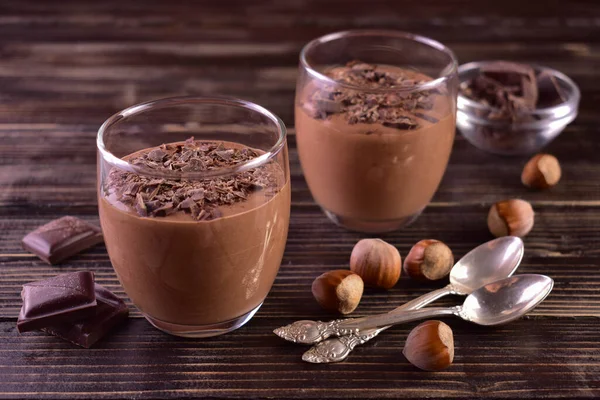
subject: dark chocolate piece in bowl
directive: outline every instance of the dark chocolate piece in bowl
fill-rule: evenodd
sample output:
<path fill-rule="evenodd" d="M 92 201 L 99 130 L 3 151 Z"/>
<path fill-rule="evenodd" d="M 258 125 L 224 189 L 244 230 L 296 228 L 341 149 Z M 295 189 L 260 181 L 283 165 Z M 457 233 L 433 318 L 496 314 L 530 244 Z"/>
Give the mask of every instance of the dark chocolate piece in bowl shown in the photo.
<path fill-rule="evenodd" d="M 22 243 L 24 248 L 37 256 L 44 261 L 50 264 L 56 264 L 78 253 L 95 245 L 103 242 L 102 232 L 100 228 L 78 218 L 70 216 L 66 216 L 50 222 L 38 228 L 24 237 Z"/>
<path fill-rule="evenodd" d="M 560 72 L 547 67 L 521 64 L 503 61 L 481 61 L 461 65 L 458 70 L 461 83 L 457 106 L 457 126 L 467 140 L 477 147 L 493 153 L 505 155 L 518 155 L 531 154 L 539 151 L 562 132 L 564 128 L 577 117 L 580 94 L 579 88 L 570 78 Z"/>
<path fill-rule="evenodd" d="M 547 71 L 543 71 L 538 75 L 537 79 L 539 90 L 539 96 L 538 107 L 543 108 L 548 107 L 552 107 L 565 102 L 568 100 L 568 95 L 560 85 L 555 76 Z"/>
<path fill-rule="evenodd" d="M 535 110 L 538 99 L 538 89 L 535 71 L 531 66 L 527 65 L 503 61 L 498 61 L 484 65 L 480 70 L 480 74 L 472 79 L 461 84 L 461 94 L 484 105 L 496 108 L 487 115 L 492 120 L 517 120 L 526 118 L 526 114 Z"/>
<path fill-rule="evenodd" d="M 60 321 L 77 321 L 95 315 L 97 303 L 94 287 L 94 274 L 89 271 L 63 274 L 47 279 L 24 284 L 21 294 L 23 304 L 17 322 L 17 328 L 20 333 L 46 327 Z"/>
<path fill-rule="evenodd" d="M 505 92 L 508 100 L 521 109 L 534 110 L 538 99 L 538 94 L 535 70 L 529 65 L 503 61 L 499 61 L 487 65 L 482 68 L 483 75 L 499 84 L 497 89 L 500 93 Z"/>
<path fill-rule="evenodd" d="M 97 303 L 96 314 L 84 320 L 73 323 L 65 322 L 56 324 L 43 328 L 42 331 L 61 338 L 80 346 L 87 348 L 92 346 L 114 328 L 128 318 L 129 312 L 127 305 L 118 297 L 109 290 L 100 285 L 95 284 L 95 291 Z"/>

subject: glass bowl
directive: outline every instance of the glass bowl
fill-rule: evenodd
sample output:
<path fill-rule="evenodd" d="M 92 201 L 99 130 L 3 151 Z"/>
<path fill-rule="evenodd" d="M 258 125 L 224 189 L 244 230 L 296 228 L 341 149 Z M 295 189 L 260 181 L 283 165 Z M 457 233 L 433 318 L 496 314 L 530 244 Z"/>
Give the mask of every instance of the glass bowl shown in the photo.
<path fill-rule="evenodd" d="M 567 100 L 555 106 L 544 108 L 538 108 L 531 112 L 522 115 L 518 121 L 501 121 L 488 119 L 488 115 L 495 110 L 492 107 L 479 103 L 464 96 L 459 93 L 457 107 L 457 127 L 469 142 L 482 150 L 501 155 L 529 155 L 537 152 L 558 136 L 568 124 L 576 118 L 580 99 L 580 91 L 577 85 L 566 75 L 556 70 L 542 66 L 533 65 L 535 72 L 539 73 L 543 71 L 553 77 Z M 458 69 L 460 83 L 467 81 L 480 73 L 481 67 L 498 61 L 479 61 L 461 65 Z"/>

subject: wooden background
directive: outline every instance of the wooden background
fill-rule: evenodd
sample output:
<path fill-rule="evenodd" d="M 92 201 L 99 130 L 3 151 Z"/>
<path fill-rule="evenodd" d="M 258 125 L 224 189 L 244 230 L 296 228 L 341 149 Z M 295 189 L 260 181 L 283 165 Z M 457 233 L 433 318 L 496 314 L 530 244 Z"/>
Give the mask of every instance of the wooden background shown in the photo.
<path fill-rule="evenodd" d="M 483 1 L 351 1 L 283 0 L 187 2 L 102 0 L 90 1 L 0 1 L 0 398 L 184 398 L 189 397 L 286 398 L 487 397 L 600 397 L 600 113 L 600 3 L 585 0 L 528 2 L 523 0 Z M 395 28 L 431 36 L 452 47 L 462 63 L 482 59 L 505 59 L 546 64 L 571 76 L 583 90 L 579 117 L 546 149 L 562 161 L 564 178 L 554 190 L 540 193 L 526 190 L 518 178 L 525 159 L 495 157 L 477 150 L 458 135 L 446 176 L 432 204 L 412 227 L 384 236 L 405 255 L 416 240 L 432 237 L 446 241 L 458 257 L 490 238 L 485 221 L 490 203 L 510 196 L 530 199 L 536 211 L 536 225 L 526 240 L 526 254 L 519 272 L 548 274 L 557 281 L 552 295 L 528 318 L 498 329 L 480 328 L 455 320 L 447 320 L 455 332 L 456 358 L 450 369 L 437 373 L 419 372 L 400 353 L 412 324 L 392 329 L 367 345 L 358 348 L 345 363 L 313 366 L 299 360 L 304 348 L 279 340 L 270 330 L 300 318 L 326 318 L 309 293 L 312 279 L 326 270 L 346 267 L 353 244 L 363 236 L 345 231 L 329 223 L 312 200 L 298 165 L 293 126 L 293 101 L 298 51 L 305 42 L 319 35 L 345 28 Z M 21 284 L 63 272 L 87 269 L 96 272 L 98 281 L 125 298 L 102 245 L 58 267 L 49 267 L 20 248 L 20 239 L 29 231 L 50 220 L 70 213 L 97 223 L 95 191 L 95 133 L 100 124 L 114 112 L 140 101 L 181 94 L 227 94 L 255 101 L 279 114 L 290 128 L 293 197 L 290 233 L 281 271 L 262 309 L 247 326 L 229 335 L 206 340 L 180 339 L 156 331 L 135 311 L 128 324 L 91 350 L 81 349 L 42 333 L 16 334 Z M 368 291 L 355 315 L 386 311 L 433 288 L 413 285 L 405 278 L 390 292 Z M 454 304 L 459 299 L 447 299 L 440 304 Z"/>

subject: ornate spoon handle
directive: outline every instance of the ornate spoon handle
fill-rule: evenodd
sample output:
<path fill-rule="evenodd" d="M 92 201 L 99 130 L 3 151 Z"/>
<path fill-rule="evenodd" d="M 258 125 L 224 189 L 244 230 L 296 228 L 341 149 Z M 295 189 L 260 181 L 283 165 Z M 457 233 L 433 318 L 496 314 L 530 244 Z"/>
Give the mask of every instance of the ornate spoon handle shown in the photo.
<path fill-rule="evenodd" d="M 308 344 L 316 344 L 332 336 L 343 336 L 353 334 L 358 334 L 358 328 L 348 328 L 354 319 L 347 319 L 343 320 L 334 320 L 327 322 L 304 320 L 297 321 L 291 324 L 277 328 L 272 332 L 284 339 L 295 343 Z M 410 303 L 419 307 L 444 295 L 450 293 L 457 293 L 452 286 L 448 285 L 446 288 L 434 291 L 419 298 Z M 392 315 L 395 313 L 383 314 L 386 315 Z"/>
<path fill-rule="evenodd" d="M 343 361 L 352 351 L 357 346 L 365 343 L 375 337 L 381 332 L 391 327 L 390 325 L 379 328 L 374 328 L 360 331 L 360 332 L 334 338 L 320 342 L 304 353 L 302 359 L 307 362 L 316 363 L 330 363 Z M 459 294 L 450 283 L 445 287 L 431 292 L 421 296 L 398 307 L 389 313 L 395 313 L 403 311 L 419 309 L 444 296 L 451 294 Z"/>
<path fill-rule="evenodd" d="M 354 319 L 342 322 L 337 325 L 337 331 L 333 334 L 338 335 L 338 332 L 351 331 L 359 331 L 362 329 L 366 329 L 392 325 L 424 319 L 432 317 L 448 315 L 454 315 L 461 316 L 462 305 L 453 307 L 436 307 L 417 310 L 408 311 L 401 313 L 389 313 Z"/>
<path fill-rule="evenodd" d="M 452 285 L 453 284 L 449 284 L 444 287 L 430 292 L 425 294 L 402 305 L 389 312 L 390 313 L 395 313 L 410 310 L 414 310 L 419 309 L 439 299 L 440 298 L 450 294 L 462 294 L 457 291 Z"/>

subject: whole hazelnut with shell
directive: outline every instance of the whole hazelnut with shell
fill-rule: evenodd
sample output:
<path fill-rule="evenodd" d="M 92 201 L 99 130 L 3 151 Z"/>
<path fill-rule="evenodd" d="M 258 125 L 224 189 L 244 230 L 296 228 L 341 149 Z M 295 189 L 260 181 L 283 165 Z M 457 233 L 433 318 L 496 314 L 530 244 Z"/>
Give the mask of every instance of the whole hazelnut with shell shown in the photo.
<path fill-rule="evenodd" d="M 313 281 L 312 290 L 313 295 L 317 301 L 325 310 L 333 312 L 338 312 L 342 314 L 348 314 L 354 311 L 360 302 L 363 293 L 364 285 L 363 281 L 360 276 L 348 270 L 334 270 L 322 274 Z"/>
<path fill-rule="evenodd" d="M 534 224 L 534 211 L 530 203 L 524 200 L 518 199 L 510 199 L 495 203 L 490 209 L 487 221 L 490 232 L 497 237 L 512 235 L 511 236 L 525 237 L 530 232 Z"/>
<path fill-rule="evenodd" d="M 438 371 L 446 368 L 452 364 L 454 356 L 454 344 L 453 333 L 450 327 L 443 322 L 435 320 L 429 320 L 420 324 L 411 331 L 407 338 L 403 352 L 405 356 L 410 363 L 423 370 L 430 371 Z"/>
<path fill-rule="evenodd" d="M 423 282 L 427 282 L 439 280 L 445 278 L 450 272 L 454 264 L 454 258 L 452 252 L 448 246 L 442 242 L 434 239 L 427 239 L 417 242 L 411 249 L 404 262 L 404 272 L 413 279 Z"/>
<path fill-rule="evenodd" d="M 351 254 L 350 263 L 350 269 L 361 277 L 367 285 L 388 289 L 392 288 L 399 280 L 401 273 L 401 257 L 397 249 L 390 244 L 380 239 L 362 239 L 354 247 Z"/>
<path fill-rule="evenodd" d="M 536 189 L 544 189 L 549 188 L 555 185 L 559 182 L 562 173 L 559 161 L 553 155 L 540 153 L 536 155 L 529 160 L 522 171 L 521 179 L 523 184 L 528 187 Z"/>

